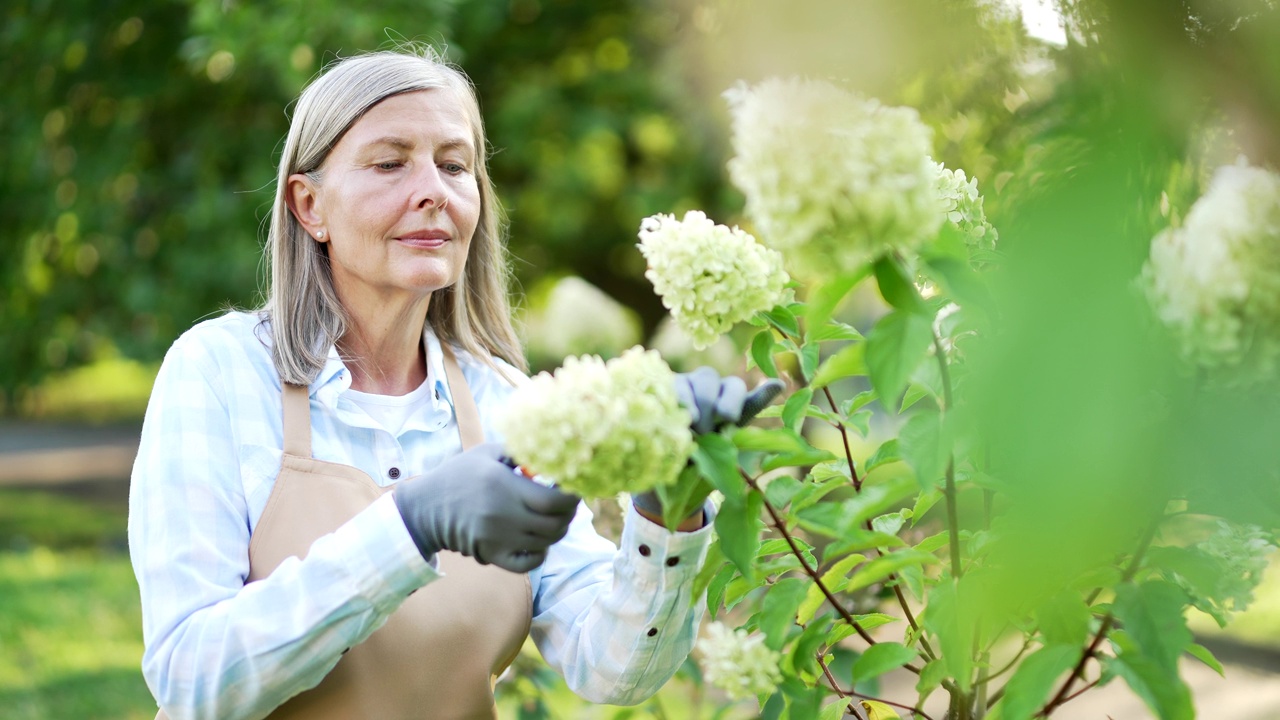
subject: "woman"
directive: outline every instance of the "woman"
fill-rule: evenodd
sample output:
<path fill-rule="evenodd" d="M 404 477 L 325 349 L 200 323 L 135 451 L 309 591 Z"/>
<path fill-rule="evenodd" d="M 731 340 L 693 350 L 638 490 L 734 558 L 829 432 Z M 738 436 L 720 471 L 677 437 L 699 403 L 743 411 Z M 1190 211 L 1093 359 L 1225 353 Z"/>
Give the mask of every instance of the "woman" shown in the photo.
<path fill-rule="evenodd" d="M 281 160 L 267 249 L 272 274 L 268 301 L 258 313 L 233 313 L 199 324 L 176 341 L 166 357 L 151 398 L 131 487 L 129 540 L 142 597 L 145 644 L 143 673 L 164 714 L 174 718 L 493 718 L 492 683 L 531 634 L 546 659 L 579 695 L 596 702 L 627 704 L 646 699 L 670 677 L 689 652 L 700 617 L 689 593 L 710 539 L 706 513 L 695 513 L 673 534 L 653 521 L 661 507 L 627 513 L 620 550 L 593 532 L 590 512 L 573 497 L 522 479 L 504 463 L 489 424 L 524 367 L 505 296 L 506 260 L 476 97 L 464 75 L 434 57 L 384 51 L 342 60 L 308 87 L 299 98 Z M 694 420 L 740 418 L 744 399 L 740 379 L 684 380 Z"/>

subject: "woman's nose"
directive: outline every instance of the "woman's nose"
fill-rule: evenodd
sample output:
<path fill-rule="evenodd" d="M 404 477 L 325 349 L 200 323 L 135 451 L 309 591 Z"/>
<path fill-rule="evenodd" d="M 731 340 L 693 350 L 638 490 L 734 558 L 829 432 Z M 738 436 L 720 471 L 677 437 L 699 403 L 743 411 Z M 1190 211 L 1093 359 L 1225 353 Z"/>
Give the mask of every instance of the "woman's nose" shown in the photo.
<path fill-rule="evenodd" d="M 413 190 L 415 203 L 418 209 L 424 209 L 433 208 L 437 210 L 441 209 L 446 201 L 446 188 L 438 168 L 434 165 L 430 165 L 422 171 L 417 174 Z"/>

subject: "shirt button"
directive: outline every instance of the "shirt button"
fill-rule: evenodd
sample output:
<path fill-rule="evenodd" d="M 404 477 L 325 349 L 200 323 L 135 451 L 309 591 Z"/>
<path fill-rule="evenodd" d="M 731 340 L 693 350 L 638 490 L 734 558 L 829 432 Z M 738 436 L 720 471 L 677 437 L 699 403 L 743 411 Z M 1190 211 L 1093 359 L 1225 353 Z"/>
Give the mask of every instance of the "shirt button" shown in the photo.
<path fill-rule="evenodd" d="M 641 544 L 638 549 L 640 555 L 646 557 L 650 556 L 651 550 L 648 545 Z"/>
<path fill-rule="evenodd" d="M 665 562 L 666 566 L 671 567 L 675 567 L 679 562 L 679 556 L 673 556 L 668 558 Z"/>
<path fill-rule="evenodd" d="M 649 637 L 655 637 L 658 631 L 657 628 L 650 628 L 647 633 L 648 638 Z"/>
<path fill-rule="evenodd" d="M 397 467 L 393 467 L 388 470 L 388 475 L 390 479 L 395 480 L 399 478 L 402 472 Z"/>

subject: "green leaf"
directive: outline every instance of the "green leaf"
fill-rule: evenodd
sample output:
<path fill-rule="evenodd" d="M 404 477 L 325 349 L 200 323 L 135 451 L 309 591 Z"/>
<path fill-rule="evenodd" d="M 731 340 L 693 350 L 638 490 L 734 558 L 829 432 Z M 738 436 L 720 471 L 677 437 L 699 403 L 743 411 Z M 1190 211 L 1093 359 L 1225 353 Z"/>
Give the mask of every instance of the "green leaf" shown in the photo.
<path fill-rule="evenodd" d="M 1071 591 L 1067 591 L 1057 595 L 1037 609 L 1036 616 L 1045 645 L 1082 646 L 1088 637 L 1091 613 L 1079 594 Z"/>
<path fill-rule="evenodd" d="M 727 563 L 722 565 L 711 580 L 707 588 L 707 606 L 710 616 L 714 620 L 723 601 L 727 587 L 735 576 L 736 566 Z"/>
<path fill-rule="evenodd" d="M 865 465 L 865 471 L 868 472 L 883 464 L 899 461 L 902 459 L 899 448 L 899 440 L 896 438 L 884 442 L 868 460 Z"/>
<path fill-rule="evenodd" d="M 796 641 L 784 663 L 790 665 L 793 672 L 798 673 L 808 672 L 813 673 L 819 672 L 816 662 L 817 653 L 825 643 L 831 623 L 824 617 L 811 622 L 804 630 Z"/>
<path fill-rule="evenodd" d="M 769 586 L 761 604 L 759 627 L 765 636 L 765 644 L 773 650 L 780 650 L 787 639 L 789 629 L 795 626 L 797 607 L 805 597 L 808 581 L 798 578 L 784 578 Z"/>
<path fill-rule="evenodd" d="M 664 525 L 673 532 L 680 523 L 704 505 L 707 498 L 713 488 L 700 473 L 696 466 L 688 466 L 680 472 L 676 484 L 656 487 L 656 492 L 662 503 Z"/>
<path fill-rule="evenodd" d="M 832 315 L 841 301 L 853 288 L 870 274 L 871 269 L 870 265 L 863 265 L 854 273 L 838 276 L 831 280 L 819 285 L 811 287 L 811 291 L 807 303 L 806 316 L 811 327 L 822 327 Z"/>
<path fill-rule="evenodd" d="M 912 526 L 914 527 L 923 517 L 943 496 L 942 490 L 936 489 L 920 493 L 917 498 L 912 510 Z"/>
<path fill-rule="evenodd" d="M 1074 645 L 1047 645 L 1023 660 L 1008 682 L 1005 696 L 1003 717 L 1007 720 L 1029 720 L 1044 704 L 1053 690 L 1057 679 L 1077 663 L 1083 651 L 1082 646 Z"/>
<path fill-rule="evenodd" d="M 790 510 L 793 515 L 819 502 L 827 495 L 839 488 L 848 487 L 848 479 L 842 476 L 836 476 L 823 481 L 806 483 L 800 492 L 796 494 L 792 501 Z"/>
<path fill-rule="evenodd" d="M 721 507 L 715 518 L 714 525 L 719 536 L 724 554 L 736 565 L 739 571 L 745 578 L 754 581 L 755 575 L 753 564 L 760 541 L 760 523 L 759 516 L 764 498 L 759 493 L 749 492 L 746 498 L 746 502 L 738 505 L 731 505 L 726 501 Z"/>
<path fill-rule="evenodd" d="M 950 452 L 949 443 L 945 442 L 940 413 L 930 411 L 914 413 L 899 431 L 899 448 L 903 459 L 914 469 L 919 486 L 926 491 L 934 488 L 943 477 Z"/>
<path fill-rule="evenodd" d="M 914 283 L 909 279 L 905 270 L 893 256 L 885 255 L 875 262 L 873 270 L 881 296 L 891 306 L 907 312 L 923 316 L 930 316 L 930 311 L 920 296 Z"/>
<path fill-rule="evenodd" d="M 935 691 L 946 677 L 947 669 L 940 659 L 927 662 L 922 669 L 916 685 L 916 689 L 919 696 L 918 707 L 923 705 L 925 699 Z"/>
<path fill-rule="evenodd" d="M 720 549 L 718 539 L 710 544 L 703 566 L 695 577 L 691 597 L 696 603 L 696 599 L 701 598 L 713 580 L 727 565 L 723 553 Z"/>
<path fill-rule="evenodd" d="M 857 340 L 863 337 L 857 329 L 849 324 L 833 320 L 831 320 L 821 326 L 806 332 L 805 342 L 809 343 L 816 342 L 823 342 L 835 340 Z"/>
<path fill-rule="evenodd" d="M 766 328 L 756 334 L 752 341 L 750 348 L 750 355 L 756 366 L 766 375 L 771 378 L 777 378 L 779 374 L 775 363 L 773 354 L 776 346 L 772 329 Z"/>
<path fill-rule="evenodd" d="M 800 425 L 805 416 L 805 412 L 813 398 L 813 390 L 810 386 L 792 393 L 783 406 L 782 419 L 784 426 L 795 432 L 800 433 Z"/>
<path fill-rule="evenodd" d="M 918 384 L 913 382 L 908 385 L 902 399 L 898 412 L 901 413 L 909 408 L 925 397 L 931 396 L 929 390 Z"/>
<path fill-rule="evenodd" d="M 1190 691 L 1185 682 L 1175 672 L 1171 673 L 1152 658 L 1136 652 L 1122 652 L 1118 656 L 1104 659 L 1104 672 L 1123 678 L 1130 687 L 1152 710 L 1162 720 L 1193 720 L 1195 715 Z"/>
<path fill-rule="evenodd" d="M 762 314 L 768 322 L 786 335 L 794 338 L 800 336 L 798 322 L 794 314 L 789 308 L 780 305 Z"/>
<path fill-rule="evenodd" d="M 882 613 L 870 613 L 861 615 L 851 615 L 855 622 L 865 630 L 869 632 L 873 629 L 901 620 Z M 849 623 L 841 621 L 834 625 L 826 637 L 825 644 L 832 647 L 843 640 L 855 635 L 856 631 Z"/>
<path fill-rule="evenodd" d="M 882 401 L 888 403 L 899 396 L 916 367 L 925 356 L 933 340 L 932 332 L 928 319 L 903 311 L 893 311 L 881 318 L 869 335 L 866 344 L 865 359 L 870 378 Z"/>
<path fill-rule="evenodd" d="M 781 454 L 769 459 L 763 464 L 761 469 L 766 472 L 783 467 L 800 467 L 813 465 L 838 458 L 833 452 L 811 447 L 795 452 Z"/>
<path fill-rule="evenodd" d="M 820 355 L 820 345 L 817 343 L 802 345 L 797 356 L 800 363 L 803 377 L 808 382 L 814 376 L 818 366 Z"/>
<path fill-rule="evenodd" d="M 870 549 L 885 550 L 906 546 L 906 542 L 894 535 L 853 527 L 844 531 L 843 535 L 827 545 L 823 552 L 825 557 L 836 557 L 851 552 L 856 552 Z"/>
<path fill-rule="evenodd" d="M 872 414 L 870 410 L 863 410 L 849 417 L 846 425 L 853 428 L 864 438 L 870 435 L 870 430 L 869 425 Z"/>
<path fill-rule="evenodd" d="M 867 371 L 864 356 L 866 348 L 865 343 L 860 341 L 848 344 L 822 362 L 809 385 L 815 390 L 820 389 L 839 379 L 859 375 L 865 375 Z"/>
<path fill-rule="evenodd" d="M 852 398 L 841 405 L 840 412 L 846 416 L 851 414 L 863 407 L 876 400 L 878 396 L 874 390 L 867 390 L 859 393 Z"/>
<path fill-rule="evenodd" d="M 779 475 L 771 479 L 764 488 L 765 497 L 771 505 L 778 509 L 785 508 L 791 500 L 804 486 L 800 481 L 788 475 Z"/>
<path fill-rule="evenodd" d="M 1112 607 L 1112 612 L 1143 655 L 1155 661 L 1160 667 L 1170 671 L 1176 676 L 1177 660 L 1194 641 L 1183 614 L 1188 597 L 1180 587 L 1166 581 L 1156 580 L 1137 585 L 1127 584 L 1118 587 Z"/>
<path fill-rule="evenodd" d="M 947 296 L 963 306 L 980 310 L 991 306 L 992 300 L 991 295 L 982 277 L 972 269 L 967 261 L 958 258 L 933 256 L 923 259 L 921 270 L 926 276 L 935 281 Z"/>
<path fill-rule="evenodd" d="M 859 682 L 878 676 L 912 662 L 917 656 L 917 651 L 895 642 L 881 642 L 866 649 L 861 656 L 855 661 L 852 672 L 855 679 Z"/>
<path fill-rule="evenodd" d="M 836 700 L 823 707 L 818 716 L 818 720 L 841 720 L 845 715 L 845 711 L 848 706 L 848 701 L 842 698 Z"/>
<path fill-rule="evenodd" d="M 972 601 L 967 592 L 962 594 L 959 582 L 953 580 L 936 585 L 929 594 L 920 622 L 938 639 L 937 648 L 946 667 L 948 674 L 962 691 L 969 692 L 973 667 L 974 618 L 970 605 Z"/>
<path fill-rule="evenodd" d="M 1196 658 L 1212 669 L 1221 676 L 1225 677 L 1224 669 L 1220 661 L 1213 655 L 1211 651 L 1199 644 L 1192 643 L 1187 648 L 1186 652 Z"/>
<path fill-rule="evenodd" d="M 718 433 L 709 433 L 697 436 L 697 445 L 691 457 L 698 469 L 714 488 L 720 491 L 725 497 L 724 506 L 741 506 L 747 491 L 747 487 L 739 472 L 737 461 L 737 448 L 732 440 Z M 748 428 L 755 431 L 759 428 Z"/>
<path fill-rule="evenodd" d="M 893 552 L 869 562 L 852 577 L 845 586 L 844 591 L 849 592 L 869 586 L 884 579 L 904 567 L 937 563 L 938 559 L 934 555 L 911 549 L 906 549 Z"/>
<path fill-rule="evenodd" d="M 796 622 L 806 626 L 813 618 L 817 610 L 826 598 L 818 584 L 811 581 L 807 587 L 805 597 L 796 610 Z M 845 577 L 853 567 L 866 560 L 865 556 L 858 554 L 854 554 L 843 558 L 821 575 L 822 584 L 830 590 L 842 584 Z"/>
<path fill-rule="evenodd" d="M 905 524 L 911 513 L 911 510 L 901 510 L 896 512 L 885 514 L 872 519 L 872 530 L 889 535 L 896 535 Z"/>
<path fill-rule="evenodd" d="M 733 443 L 739 450 L 746 451 L 781 452 L 797 452 L 812 447 L 796 431 L 789 428 L 767 428 L 755 426 L 749 426 L 733 430 L 730 436 Z"/>

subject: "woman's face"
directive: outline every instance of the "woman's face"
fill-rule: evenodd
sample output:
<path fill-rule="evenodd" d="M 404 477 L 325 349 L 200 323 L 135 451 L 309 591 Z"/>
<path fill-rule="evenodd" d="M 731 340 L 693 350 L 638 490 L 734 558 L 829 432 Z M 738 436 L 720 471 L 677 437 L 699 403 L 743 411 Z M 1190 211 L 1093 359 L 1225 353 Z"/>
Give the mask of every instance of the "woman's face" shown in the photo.
<path fill-rule="evenodd" d="M 319 185 L 303 174 L 290 177 L 294 212 L 315 238 L 327 244 L 335 287 L 344 304 L 377 303 L 408 294 L 423 297 L 459 281 L 480 213 L 480 192 L 475 174 L 477 157 L 472 128 L 457 97 L 450 90 L 434 89 L 395 95 L 376 104 L 346 132 L 322 165 Z"/>

